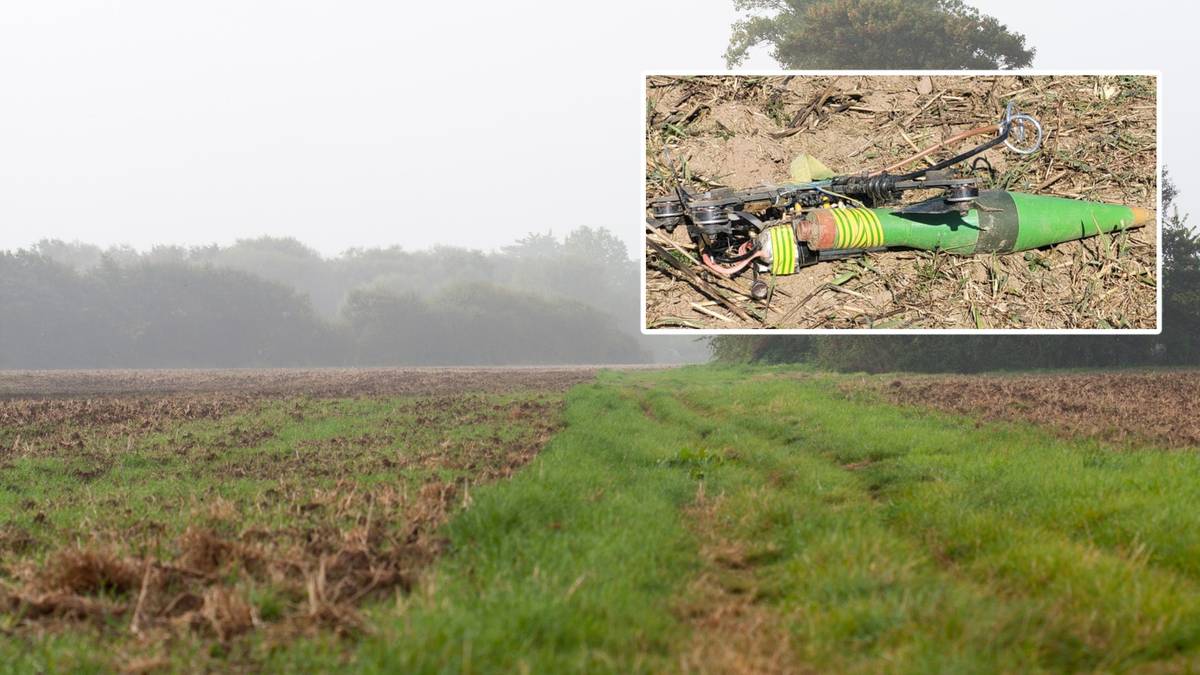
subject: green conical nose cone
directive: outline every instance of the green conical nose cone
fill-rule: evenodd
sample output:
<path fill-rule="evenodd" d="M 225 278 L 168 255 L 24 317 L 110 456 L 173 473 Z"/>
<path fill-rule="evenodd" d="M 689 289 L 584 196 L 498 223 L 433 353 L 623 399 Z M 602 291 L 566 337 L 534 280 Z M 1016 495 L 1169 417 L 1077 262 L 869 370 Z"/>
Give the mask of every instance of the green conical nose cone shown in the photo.
<path fill-rule="evenodd" d="M 1149 213 L 1143 209 L 1134 209 L 1126 206 L 1018 193 L 1009 193 L 1016 209 L 1019 231 L 1013 250 L 1017 251 L 1045 246 L 1143 225 L 1149 221 Z"/>

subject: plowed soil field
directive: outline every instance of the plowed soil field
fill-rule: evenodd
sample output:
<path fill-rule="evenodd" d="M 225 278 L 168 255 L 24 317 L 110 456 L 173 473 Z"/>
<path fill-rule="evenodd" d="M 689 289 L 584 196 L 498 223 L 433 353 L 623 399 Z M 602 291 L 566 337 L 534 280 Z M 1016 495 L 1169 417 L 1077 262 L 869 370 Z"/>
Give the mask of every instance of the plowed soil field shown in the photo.
<path fill-rule="evenodd" d="M 1191 447 L 1200 447 L 1200 371 L 1173 371 L 1167 372 L 960 376 L 924 375 L 884 376 L 850 381 L 842 385 L 844 391 L 869 391 L 893 403 L 934 409 L 981 419 L 1030 422 L 1048 427 L 1063 435 L 1085 436 L 1122 444 Z"/>

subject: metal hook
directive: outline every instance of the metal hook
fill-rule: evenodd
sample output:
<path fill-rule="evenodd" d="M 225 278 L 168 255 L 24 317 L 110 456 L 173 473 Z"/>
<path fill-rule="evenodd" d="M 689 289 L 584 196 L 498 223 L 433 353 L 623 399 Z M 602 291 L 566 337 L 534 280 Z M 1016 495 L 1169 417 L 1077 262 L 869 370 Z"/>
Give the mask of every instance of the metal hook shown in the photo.
<path fill-rule="evenodd" d="M 1015 112 L 1015 101 L 1010 101 L 1006 107 L 1005 116 L 1001 123 L 1001 130 L 1002 134 L 1007 128 L 1008 136 L 1005 141 L 1005 147 L 1018 154 L 1025 155 L 1033 154 L 1040 148 L 1043 138 L 1043 130 L 1039 121 L 1029 114 Z M 1035 133 L 1035 137 L 1031 146 L 1024 146 L 1026 139 L 1026 127 L 1032 127 Z M 1016 145 L 1012 139 L 1016 139 Z"/>

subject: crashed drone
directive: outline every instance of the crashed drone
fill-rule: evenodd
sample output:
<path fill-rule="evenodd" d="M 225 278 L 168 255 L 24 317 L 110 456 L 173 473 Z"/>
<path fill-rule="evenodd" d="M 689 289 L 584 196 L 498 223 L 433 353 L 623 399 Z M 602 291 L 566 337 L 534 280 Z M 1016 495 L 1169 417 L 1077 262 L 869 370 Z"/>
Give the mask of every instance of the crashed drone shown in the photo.
<path fill-rule="evenodd" d="M 1001 121 L 969 130 L 877 172 L 738 190 L 723 188 L 701 193 L 689 193 L 676 178 L 674 193 L 648 200 L 648 225 L 671 232 L 681 223 L 685 224 L 706 268 L 728 278 L 749 268 L 783 276 L 818 262 L 896 248 L 932 250 L 964 255 L 1021 251 L 1145 225 L 1151 220 L 1151 212 L 1141 208 L 1003 191 L 980 190 L 976 177 L 960 177 L 953 167 L 1000 144 L 1019 154 L 1031 154 L 1040 148 L 1044 130 L 1034 117 L 1017 111 L 1010 102 Z M 953 143 L 994 132 L 996 136 L 967 151 L 923 169 L 902 173 L 892 173 Z M 913 204 L 898 205 L 906 191 L 940 189 L 942 194 Z"/>

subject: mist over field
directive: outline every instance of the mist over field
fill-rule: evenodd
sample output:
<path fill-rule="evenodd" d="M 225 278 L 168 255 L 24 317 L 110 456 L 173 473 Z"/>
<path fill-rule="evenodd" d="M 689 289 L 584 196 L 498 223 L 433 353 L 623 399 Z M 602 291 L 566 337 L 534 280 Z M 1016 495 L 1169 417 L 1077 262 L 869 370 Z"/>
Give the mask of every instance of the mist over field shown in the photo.
<path fill-rule="evenodd" d="M 105 249 L 85 243 L 44 240 L 27 249 L 0 253 L 0 369 L 85 368 L 589 364 L 696 361 L 705 358 L 708 350 L 693 338 L 645 338 L 638 333 L 637 268 L 620 241 L 604 230 L 580 228 L 562 238 L 535 233 L 491 253 L 448 246 L 413 252 L 398 247 L 349 250 L 337 257 L 325 257 L 295 239 L 266 237 L 203 247 L 158 246 L 144 253 L 125 246 Z"/>
<path fill-rule="evenodd" d="M 326 0 L 185 3 L 16 0 L 0 7 L 0 117 L 0 435 L 0 672 L 727 673 L 1200 673 L 1200 236 L 1187 215 L 1196 191 L 1193 135 L 1182 122 L 1155 129 L 1171 172 L 1161 175 L 1160 275 L 1139 274 L 1137 298 L 1160 299 L 1161 333 L 950 335 L 724 335 L 711 339 L 639 334 L 644 189 L 642 72 L 720 68 L 1160 68 L 1168 122 L 1190 107 L 1191 30 L 1177 3 L 1067 5 L 1023 0 L 703 0 L 691 3 L 337 3 Z M 1089 176 L 1127 167 L 1131 139 L 1089 120 L 1071 131 L 1095 149 L 1085 157 L 1058 154 L 1035 175 L 1041 188 L 1099 184 Z M 1057 272 L 1088 283 L 1053 297 L 1057 312 L 1074 315 L 1112 290 L 1099 282 L 1133 255 L 1118 242 L 1108 255 L 1073 259 Z M 826 100 L 780 95 L 775 115 L 785 123 Z M 976 283 L 981 303 L 1004 302 L 996 266 Z M 672 314 L 712 315 L 716 297 L 678 304 Z M 689 277 L 654 282 L 671 293 Z M 663 141 L 684 146 L 680 124 Z M 931 118 L 930 136 L 953 133 Z"/>

